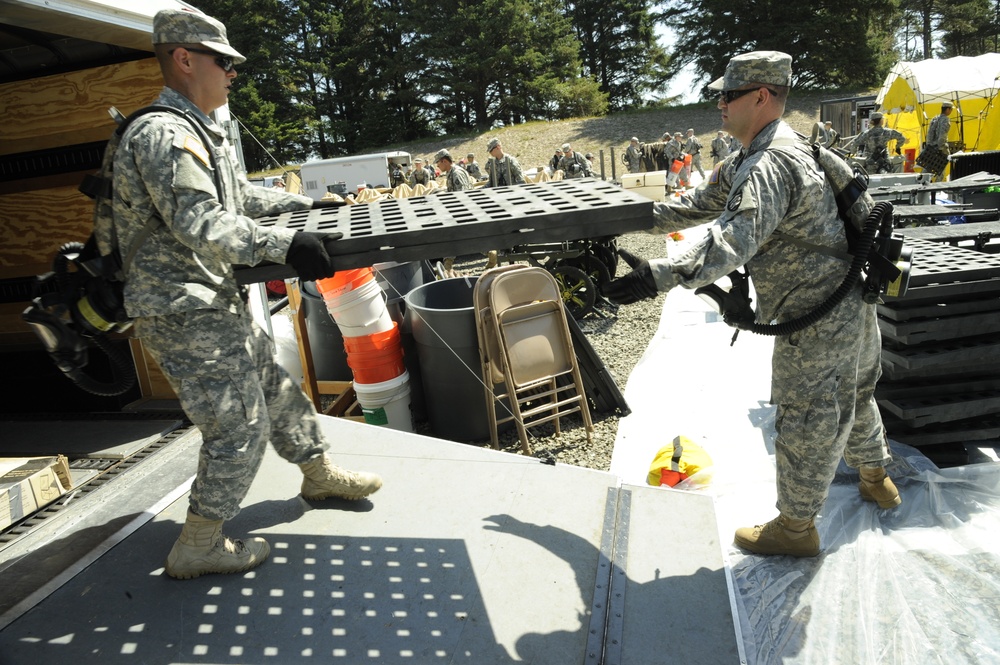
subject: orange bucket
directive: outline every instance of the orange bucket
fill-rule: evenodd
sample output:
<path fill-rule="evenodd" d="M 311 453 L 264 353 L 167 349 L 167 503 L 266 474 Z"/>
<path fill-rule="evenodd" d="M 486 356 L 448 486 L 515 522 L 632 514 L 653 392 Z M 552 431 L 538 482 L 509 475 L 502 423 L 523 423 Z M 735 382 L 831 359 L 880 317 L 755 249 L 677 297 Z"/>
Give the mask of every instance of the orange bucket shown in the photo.
<path fill-rule="evenodd" d="M 398 324 L 394 322 L 390 330 L 357 337 L 344 337 L 344 345 L 347 352 L 347 363 L 353 373 L 355 383 L 364 384 L 374 384 L 389 381 L 403 374 L 405 367 Z"/>
<path fill-rule="evenodd" d="M 331 277 L 315 281 L 316 288 L 325 299 L 340 297 L 349 292 L 358 288 L 375 279 L 374 273 L 371 267 L 350 270 L 338 271 Z"/>

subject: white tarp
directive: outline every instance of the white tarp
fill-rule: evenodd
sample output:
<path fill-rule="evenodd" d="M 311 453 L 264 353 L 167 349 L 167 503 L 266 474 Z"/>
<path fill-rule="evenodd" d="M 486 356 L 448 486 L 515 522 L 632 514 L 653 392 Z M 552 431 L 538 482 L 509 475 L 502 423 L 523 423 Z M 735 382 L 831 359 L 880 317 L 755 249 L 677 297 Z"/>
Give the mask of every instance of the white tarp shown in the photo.
<path fill-rule="evenodd" d="M 728 344 L 733 331 L 691 291 L 679 288 L 667 294 L 658 330 L 630 377 L 624 393 L 633 412 L 620 423 L 610 469 L 626 483 L 643 484 L 657 450 L 680 433 L 700 443 L 713 458 L 713 467 L 679 484 L 678 489 L 711 493 L 715 500 L 721 542 L 731 575 L 746 665 L 834 664 L 909 665 L 974 665 L 1000 662 L 1000 559 L 994 534 L 1000 532 L 1000 463 L 984 463 L 940 470 L 915 448 L 891 442 L 894 460 L 889 471 L 900 489 L 903 505 L 889 512 L 861 500 L 857 488 L 858 474 L 842 463 L 817 522 L 823 550 L 817 558 L 767 557 L 748 555 L 731 543 L 735 528 L 764 523 L 775 516 L 774 407 L 769 404 L 771 338 L 741 332 L 734 346 Z M 701 235 L 691 228 L 683 242 L 668 246 L 669 253 L 683 251 Z"/>

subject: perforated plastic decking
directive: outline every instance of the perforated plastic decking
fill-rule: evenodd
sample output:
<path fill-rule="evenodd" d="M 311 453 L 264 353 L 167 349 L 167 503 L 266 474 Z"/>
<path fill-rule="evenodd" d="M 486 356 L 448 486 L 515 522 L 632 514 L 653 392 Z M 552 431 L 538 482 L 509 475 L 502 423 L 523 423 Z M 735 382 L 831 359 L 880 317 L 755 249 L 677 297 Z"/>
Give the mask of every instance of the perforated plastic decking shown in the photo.
<path fill-rule="evenodd" d="M 297 230 L 340 232 L 345 236 L 334 245 L 336 266 L 342 269 L 360 268 L 387 261 L 403 262 L 503 249 L 525 244 L 569 241 L 651 229 L 653 222 L 653 201 L 610 183 L 593 179 L 577 179 L 507 187 L 478 189 L 402 199 L 389 199 L 371 203 L 288 213 L 256 220 L 259 224 L 292 228 Z M 241 284 L 296 276 L 288 266 L 271 264 L 238 269 L 237 278 Z"/>

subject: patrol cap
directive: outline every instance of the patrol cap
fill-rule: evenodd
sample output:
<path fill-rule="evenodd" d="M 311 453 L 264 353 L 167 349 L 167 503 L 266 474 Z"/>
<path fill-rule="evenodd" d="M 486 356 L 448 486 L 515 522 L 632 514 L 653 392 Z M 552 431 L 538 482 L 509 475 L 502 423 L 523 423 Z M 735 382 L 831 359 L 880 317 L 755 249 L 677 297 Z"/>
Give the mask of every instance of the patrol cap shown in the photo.
<path fill-rule="evenodd" d="M 879 112 L 875 111 L 877 112 L 873 112 L 869 115 L 869 119 L 873 121 L 880 120 L 883 118 L 883 113 Z"/>
<path fill-rule="evenodd" d="M 941 103 L 942 109 L 947 108 L 953 108 L 953 103 L 950 101 L 946 100 Z"/>
<path fill-rule="evenodd" d="M 247 58 L 237 51 L 228 43 L 226 27 L 219 21 L 203 14 L 181 9 L 163 9 L 154 15 L 152 44 L 199 44 L 223 55 L 232 57 L 235 64 L 242 64 Z"/>
<path fill-rule="evenodd" d="M 571 145 L 568 143 L 564 143 L 561 148 L 564 153 L 571 150 Z"/>
<path fill-rule="evenodd" d="M 638 138 L 634 136 L 632 138 L 631 136 L 630 142 L 638 142 Z"/>
<path fill-rule="evenodd" d="M 416 157 L 413 161 L 415 164 L 418 163 L 423 163 L 424 160 L 420 157 Z"/>
<path fill-rule="evenodd" d="M 790 86 L 792 74 L 791 65 L 791 56 L 785 53 L 777 51 L 755 51 L 735 56 L 729 61 L 724 76 L 710 83 L 707 87 L 712 90 L 734 90 L 750 84 L 756 84 L 780 86 Z"/>
<path fill-rule="evenodd" d="M 500 146 L 500 139 L 494 138 L 488 142 L 487 147 L 487 152 L 490 152 L 494 149 Z"/>
<path fill-rule="evenodd" d="M 467 159 L 471 159 L 470 160 L 474 159 L 474 153 L 471 153 L 471 152 L 467 154 Z"/>
<path fill-rule="evenodd" d="M 450 153 L 447 149 L 441 149 L 434 155 L 433 159 L 433 163 L 436 163 L 442 159 L 448 159 L 449 161 L 453 161 L 452 157 Z"/>

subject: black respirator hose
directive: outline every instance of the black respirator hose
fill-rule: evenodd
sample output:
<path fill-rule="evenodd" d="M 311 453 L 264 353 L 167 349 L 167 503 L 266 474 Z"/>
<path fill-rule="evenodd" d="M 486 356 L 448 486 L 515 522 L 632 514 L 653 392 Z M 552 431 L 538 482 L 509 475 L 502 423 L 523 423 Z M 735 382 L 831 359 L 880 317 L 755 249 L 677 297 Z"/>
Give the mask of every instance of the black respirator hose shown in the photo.
<path fill-rule="evenodd" d="M 107 355 L 111 363 L 113 379 L 110 383 L 100 381 L 85 373 L 82 368 L 67 373 L 68 377 L 79 387 L 87 392 L 98 396 L 109 397 L 120 395 L 132 388 L 136 382 L 136 375 L 129 356 L 111 343 L 104 335 L 97 335 L 88 338 Z"/>
<path fill-rule="evenodd" d="M 850 269 L 838 289 L 814 309 L 801 317 L 780 323 L 768 324 L 753 323 L 738 325 L 738 329 L 747 330 L 757 334 L 769 336 L 786 336 L 812 325 L 820 320 L 836 307 L 854 288 L 865 266 L 868 262 L 871 249 L 884 217 L 892 214 L 892 206 L 887 202 L 878 202 L 872 209 L 866 219 L 863 231 L 858 243 Z"/>

